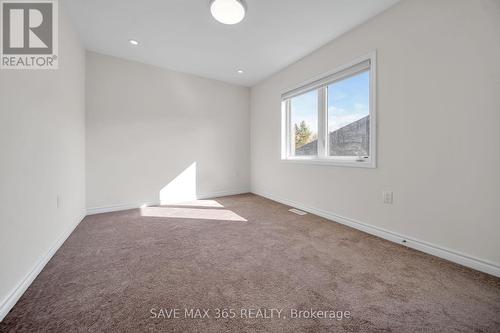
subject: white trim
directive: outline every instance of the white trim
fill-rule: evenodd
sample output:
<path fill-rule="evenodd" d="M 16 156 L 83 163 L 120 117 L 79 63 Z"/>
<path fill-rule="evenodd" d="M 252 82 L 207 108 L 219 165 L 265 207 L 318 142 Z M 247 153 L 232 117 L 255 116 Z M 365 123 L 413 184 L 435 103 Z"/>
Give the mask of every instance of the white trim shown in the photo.
<path fill-rule="evenodd" d="M 223 191 L 211 192 L 205 193 L 201 193 L 197 194 L 197 199 L 208 199 L 221 197 L 235 195 L 251 193 L 249 188 L 244 188 L 242 189 L 231 190 Z"/>
<path fill-rule="evenodd" d="M 482 272 L 490 274 L 494 276 L 500 277 L 500 266 L 494 263 L 436 245 L 420 240 L 409 237 L 381 228 L 371 225 L 327 211 L 289 200 L 278 197 L 268 193 L 252 190 L 252 193 L 289 206 L 294 207 L 330 220 L 379 237 L 426 253 Z"/>
<path fill-rule="evenodd" d="M 127 210 L 131 209 L 135 209 L 147 206 L 151 206 L 160 205 L 160 200 L 156 201 L 147 201 L 132 203 L 111 205 L 107 206 L 93 207 L 86 209 L 87 215 L 91 215 L 111 212 Z M 221 191 L 208 193 L 200 193 L 196 195 L 197 199 L 206 199 L 248 193 L 250 192 L 249 189 L 240 189 L 236 190 Z"/>
<path fill-rule="evenodd" d="M 288 155 L 289 157 L 290 151 L 290 141 L 288 137 L 289 132 L 287 128 L 288 125 L 290 121 L 289 120 L 289 112 L 287 112 L 287 111 L 289 107 L 290 100 L 288 99 L 284 101 L 282 99 L 281 104 L 281 159 L 286 159 Z"/>
<path fill-rule="evenodd" d="M 281 162 L 288 163 L 296 164 L 319 165 L 338 166 L 345 167 L 370 168 L 374 169 L 376 166 L 373 160 L 369 160 L 365 162 L 358 162 L 353 158 L 352 160 L 344 161 L 338 158 L 334 159 L 334 158 L 330 159 L 326 158 L 288 158 L 286 159 L 281 159 Z"/>
<path fill-rule="evenodd" d="M 318 156 L 324 156 L 328 155 L 327 145 L 328 139 L 328 112 L 327 89 L 326 87 L 323 89 L 318 89 L 318 123 L 317 146 L 317 152 Z"/>
<path fill-rule="evenodd" d="M 2 321 L 8 313 L 14 306 L 28 288 L 61 246 L 85 217 L 83 214 L 79 219 L 62 234 L 51 247 L 46 254 L 39 258 L 34 266 L 19 283 L 0 303 L 0 321 Z"/>
<path fill-rule="evenodd" d="M 369 149 L 370 163 L 372 168 L 376 168 L 377 162 L 377 107 L 377 58 L 376 51 L 372 51 L 370 57 L 370 107 L 369 113 L 370 115 L 370 136 Z"/>
<path fill-rule="evenodd" d="M 161 202 L 157 201 L 153 202 L 147 201 L 142 201 L 144 202 L 136 203 L 118 204 L 106 206 L 103 206 L 87 208 L 86 211 L 87 215 L 92 215 L 111 212 L 127 210 L 132 209 L 136 209 L 141 207 L 158 205 Z"/>

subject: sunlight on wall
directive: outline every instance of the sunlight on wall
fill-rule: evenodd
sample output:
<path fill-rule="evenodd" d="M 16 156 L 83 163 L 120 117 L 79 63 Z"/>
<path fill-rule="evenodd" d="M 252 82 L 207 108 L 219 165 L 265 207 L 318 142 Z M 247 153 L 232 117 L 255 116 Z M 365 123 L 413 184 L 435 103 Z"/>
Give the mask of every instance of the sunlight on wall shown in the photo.
<path fill-rule="evenodd" d="M 161 205 L 166 204 L 187 201 L 193 201 L 197 199 L 196 186 L 196 162 L 194 162 L 162 189 L 160 190 L 159 197 Z"/>
<path fill-rule="evenodd" d="M 239 221 L 244 222 L 248 220 L 229 210 L 220 208 L 225 207 L 215 200 L 197 200 L 197 169 L 196 162 L 194 162 L 168 184 L 160 190 L 159 197 L 161 205 L 170 205 L 165 207 L 159 206 L 148 207 L 147 203 L 141 206 L 141 216 L 148 217 L 180 218 L 191 219 L 220 220 L 221 221 Z"/>
<path fill-rule="evenodd" d="M 182 218 L 191 219 L 222 220 L 220 221 L 237 221 L 246 222 L 247 220 L 235 213 L 229 210 L 223 209 L 217 209 L 203 208 L 201 209 L 193 208 L 163 207 L 145 207 L 141 209 L 141 216 L 150 217 Z"/>

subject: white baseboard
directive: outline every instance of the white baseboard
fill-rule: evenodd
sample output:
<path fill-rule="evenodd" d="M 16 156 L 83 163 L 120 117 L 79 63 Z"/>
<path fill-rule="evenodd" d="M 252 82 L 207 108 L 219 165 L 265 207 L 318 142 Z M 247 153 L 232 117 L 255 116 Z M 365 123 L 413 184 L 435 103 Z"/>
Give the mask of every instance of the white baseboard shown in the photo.
<path fill-rule="evenodd" d="M 86 211 L 87 215 L 91 215 L 119 211 L 134 209 L 146 206 L 152 206 L 157 205 L 160 203 L 158 202 L 139 202 L 141 203 L 137 203 L 119 204 L 106 206 L 87 208 Z"/>
<path fill-rule="evenodd" d="M 152 206 L 159 205 L 161 201 L 144 201 L 142 202 L 131 203 L 123 204 L 119 204 L 106 206 L 87 208 L 87 215 L 92 215 L 96 214 L 112 212 L 138 208 L 146 206 Z M 240 194 L 249 193 L 249 189 L 245 188 L 246 189 L 238 189 L 234 190 L 222 191 L 207 193 L 200 193 L 196 195 L 197 199 L 207 199 Z"/>
<path fill-rule="evenodd" d="M 78 225 L 85 217 L 83 214 L 74 224 L 70 226 L 52 246 L 47 253 L 38 259 L 35 265 L 31 270 L 7 296 L 7 297 L 0 302 L 0 320 L 1 322 L 4 318 L 13 307 L 39 274 L 52 257 L 71 234 Z"/>
<path fill-rule="evenodd" d="M 447 260 L 473 269 L 499 277 L 500 277 L 500 266 L 490 262 L 448 249 L 387 230 L 352 219 L 337 215 L 337 214 L 286 199 L 258 191 L 251 191 L 255 194 L 283 204 L 297 208 L 322 217 L 348 226 L 379 237 L 403 245 Z"/>

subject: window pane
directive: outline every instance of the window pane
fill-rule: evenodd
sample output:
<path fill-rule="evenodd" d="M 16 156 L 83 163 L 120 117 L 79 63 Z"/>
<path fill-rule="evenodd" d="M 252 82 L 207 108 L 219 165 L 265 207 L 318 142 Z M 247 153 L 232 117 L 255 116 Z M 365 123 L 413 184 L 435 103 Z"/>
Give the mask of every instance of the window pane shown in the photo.
<path fill-rule="evenodd" d="M 328 150 L 330 156 L 357 156 L 362 157 L 369 156 L 370 121 L 369 120 L 369 93 L 370 95 L 369 71 L 365 71 L 340 81 L 328 85 Z"/>
<path fill-rule="evenodd" d="M 293 142 L 291 144 L 291 154 L 297 156 L 306 156 L 317 155 L 318 114 L 318 90 L 314 90 L 301 95 L 291 98 L 291 138 Z"/>

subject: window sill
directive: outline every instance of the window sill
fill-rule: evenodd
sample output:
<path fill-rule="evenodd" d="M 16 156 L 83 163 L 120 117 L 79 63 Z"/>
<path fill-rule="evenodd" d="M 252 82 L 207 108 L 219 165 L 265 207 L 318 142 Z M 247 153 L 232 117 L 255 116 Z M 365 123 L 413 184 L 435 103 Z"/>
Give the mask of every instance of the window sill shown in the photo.
<path fill-rule="evenodd" d="M 296 164 L 324 165 L 329 166 L 349 167 L 364 168 L 376 168 L 376 165 L 374 161 L 370 161 L 358 162 L 351 160 L 325 159 L 327 158 L 319 159 L 321 158 L 288 158 L 284 159 L 281 159 L 281 162 Z"/>

